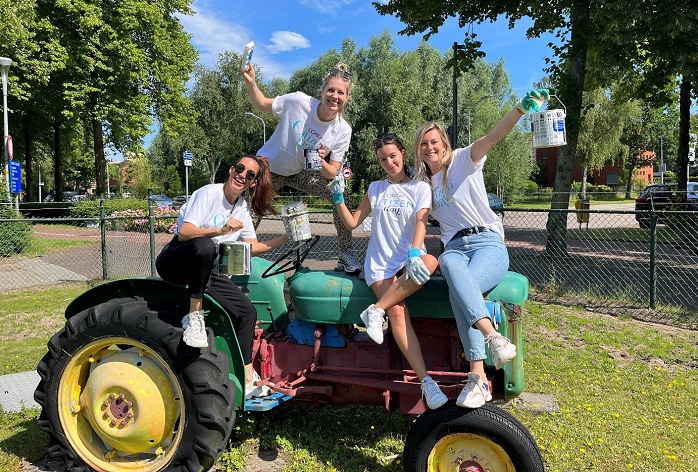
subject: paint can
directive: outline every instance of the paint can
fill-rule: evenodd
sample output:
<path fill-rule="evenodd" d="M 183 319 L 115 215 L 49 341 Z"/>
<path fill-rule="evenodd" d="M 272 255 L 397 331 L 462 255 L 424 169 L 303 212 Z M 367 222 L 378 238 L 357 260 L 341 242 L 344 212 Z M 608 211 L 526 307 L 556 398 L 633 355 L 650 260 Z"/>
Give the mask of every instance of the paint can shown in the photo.
<path fill-rule="evenodd" d="M 322 160 L 320 157 L 317 149 L 305 149 L 304 151 L 306 163 L 306 170 L 322 170 Z"/>
<path fill-rule="evenodd" d="M 216 260 L 215 268 L 217 273 L 225 275 L 250 275 L 251 271 L 251 243 L 240 241 L 225 241 L 218 244 L 218 256 Z"/>
<path fill-rule="evenodd" d="M 533 134 L 533 148 L 545 148 L 556 147 L 566 145 L 566 130 L 565 125 L 566 109 L 563 104 L 563 109 L 555 109 L 536 112 L 531 114 L 531 130 Z"/>
<path fill-rule="evenodd" d="M 292 202 L 284 205 L 281 214 L 288 238 L 294 242 L 298 242 L 308 240 L 312 238 L 307 207 L 303 202 Z"/>

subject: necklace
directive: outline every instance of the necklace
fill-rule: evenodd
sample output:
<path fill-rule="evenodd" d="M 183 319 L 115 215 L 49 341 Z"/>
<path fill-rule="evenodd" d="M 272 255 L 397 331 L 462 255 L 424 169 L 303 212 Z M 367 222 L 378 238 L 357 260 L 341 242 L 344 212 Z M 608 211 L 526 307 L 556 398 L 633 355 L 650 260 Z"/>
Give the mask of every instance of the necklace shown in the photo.
<path fill-rule="evenodd" d="M 388 176 L 388 179 L 387 179 L 390 184 L 400 184 L 406 182 L 409 178 L 406 174 L 402 179 L 396 182 L 392 181 Z"/>

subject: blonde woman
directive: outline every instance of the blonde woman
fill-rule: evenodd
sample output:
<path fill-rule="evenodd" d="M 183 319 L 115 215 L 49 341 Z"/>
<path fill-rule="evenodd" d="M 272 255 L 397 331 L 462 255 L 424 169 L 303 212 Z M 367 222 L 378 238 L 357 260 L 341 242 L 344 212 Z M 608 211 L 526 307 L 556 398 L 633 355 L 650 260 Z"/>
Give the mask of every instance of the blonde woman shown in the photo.
<path fill-rule="evenodd" d="M 286 185 L 309 195 L 328 196 L 327 183 L 340 172 L 348 150 L 352 132 L 352 128 L 341 115 L 349 99 L 353 85 L 353 76 L 344 63 L 329 69 L 323 83 L 319 100 L 300 91 L 268 99 L 256 85 L 254 68 L 250 65 L 241 73 L 246 82 L 249 95 L 255 108 L 260 111 L 280 115 L 280 121 L 270 138 L 256 154 L 267 158 L 272 175 L 272 182 L 275 192 Z M 334 211 L 334 224 L 337 230 L 340 250 L 336 269 L 352 273 L 360 272 L 361 267 L 351 249 L 352 234 L 343 226 L 336 211 Z M 318 153 L 322 167 L 318 170 L 306 168 L 306 154 L 310 153 Z"/>
<path fill-rule="evenodd" d="M 489 151 L 510 132 L 525 113 L 537 110 L 549 96 L 547 89 L 537 89 L 530 92 L 485 135 L 467 147 L 452 150 L 444 128 L 436 122 L 425 122 L 417 131 L 414 142 L 417 177 L 431 184 L 433 199 L 431 216 L 439 222 L 444 251 L 439 258 L 440 271 L 448 283 L 450 300 L 467 360 L 470 364 L 470 372 L 467 381 L 456 402 L 460 407 L 479 408 L 492 398 L 484 370 L 485 342 L 489 345 L 497 370 L 516 356 L 516 347 L 494 329 L 482 294 L 491 290 L 501 282 L 508 270 L 509 258 L 504 242 L 504 233 L 501 221 L 489 207 L 482 171 Z"/>

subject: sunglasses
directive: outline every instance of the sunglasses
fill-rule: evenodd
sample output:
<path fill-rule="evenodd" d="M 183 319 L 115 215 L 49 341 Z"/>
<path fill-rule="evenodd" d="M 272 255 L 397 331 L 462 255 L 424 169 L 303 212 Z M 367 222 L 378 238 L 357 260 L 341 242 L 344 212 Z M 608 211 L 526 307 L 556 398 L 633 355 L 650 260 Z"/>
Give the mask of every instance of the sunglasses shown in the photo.
<path fill-rule="evenodd" d="M 328 70 L 328 72 L 327 76 L 339 76 L 346 80 L 351 80 L 353 76 L 352 72 L 341 70 L 335 67 L 333 67 Z"/>
<path fill-rule="evenodd" d="M 244 173 L 246 180 L 252 181 L 256 180 L 258 176 L 257 173 L 252 170 L 246 169 L 245 165 L 243 163 L 239 162 L 234 165 L 234 169 L 237 174 L 242 174 Z"/>
<path fill-rule="evenodd" d="M 399 139 L 395 133 L 389 133 L 381 137 L 373 140 L 374 150 L 376 150 L 384 146 L 384 145 L 397 143 L 400 148 L 404 147 Z"/>

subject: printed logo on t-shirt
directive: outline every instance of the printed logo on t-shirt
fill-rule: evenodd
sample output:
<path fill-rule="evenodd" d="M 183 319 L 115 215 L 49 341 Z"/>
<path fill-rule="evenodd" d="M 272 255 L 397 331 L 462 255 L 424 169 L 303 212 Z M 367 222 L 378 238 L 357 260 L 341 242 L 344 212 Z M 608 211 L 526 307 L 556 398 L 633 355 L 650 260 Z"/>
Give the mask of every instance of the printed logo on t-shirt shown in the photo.
<path fill-rule="evenodd" d="M 212 227 L 215 228 L 219 228 L 224 226 L 229 216 L 230 215 L 224 214 L 217 214 L 213 216 L 212 223 Z"/>
<path fill-rule="evenodd" d="M 440 185 L 439 187 L 435 187 L 434 192 L 434 208 L 449 207 L 450 204 L 444 193 L 443 189 Z M 453 183 L 448 182 L 449 195 L 452 196 L 452 193 L 449 191 L 452 191 L 454 187 Z"/>
<path fill-rule="evenodd" d="M 408 200 L 401 194 L 386 194 L 382 199 L 377 202 L 377 207 L 385 212 L 392 213 L 393 215 L 398 216 L 402 214 L 402 209 L 413 211 L 414 203 Z"/>
<path fill-rule="evenodd" d="M 292 126 L 293 130 L 297 137 L 296 145 L 301 147 L 303 149 L 320 149 L 322 137 L 315 129 L 305 129 L 305 122 L 299 120 L 294 122 Z"/>

